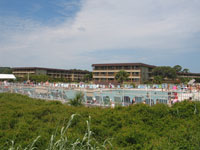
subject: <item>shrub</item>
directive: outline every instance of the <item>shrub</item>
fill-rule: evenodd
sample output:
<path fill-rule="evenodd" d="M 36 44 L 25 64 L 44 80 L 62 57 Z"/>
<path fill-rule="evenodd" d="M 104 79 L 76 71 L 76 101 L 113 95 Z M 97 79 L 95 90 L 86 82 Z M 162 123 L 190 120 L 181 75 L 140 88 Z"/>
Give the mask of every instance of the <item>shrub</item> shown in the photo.
<path fill-rule="evenodd" d="M 5 93 L 0 95 L 0 150 L 17 149 L 21 144 L 21 149 L 31 145 L 34 142 L 33 148 L 36 147 L 40 150 L 49 149 L 50 145 L 59 145 L 57 143 L 64 146 L 68 149 L 72 149 L 72 144 L 76 149 L 80 149 L 81 146 L 89 149 L 89 145 L 94 148 L 105 149 L 131 149 L 200 149 L 199 139 L 200 137 L 200 102 L 188 102 L 188 101 L 177 103 L 171 107 L 161 104 L 157 104 L 151 107 L 143 104 L 138 104 L 127 107 L 105 108 L 93 107 L 95 108 L 79 107 L 73 107 L 53 101 L 35 100 L 22 95 Z M 80 115 L 74 116 L 70 123 L 64 119 L 66 118 L 71 118 L 70 116 L 75 113 Z M 112 147 L 105 141 L 106 138 L 112 143 Z M 91 116 L 92 120 L 87 118 Z"/>
<path fill-rule="evenodd" d="M 78 92 L 75 96 L 75 98 L 70 100 L 69 104 L 73 106 L 81 106 L 83 101 L 84 101 L 84 94 L 82 92 Z"/>

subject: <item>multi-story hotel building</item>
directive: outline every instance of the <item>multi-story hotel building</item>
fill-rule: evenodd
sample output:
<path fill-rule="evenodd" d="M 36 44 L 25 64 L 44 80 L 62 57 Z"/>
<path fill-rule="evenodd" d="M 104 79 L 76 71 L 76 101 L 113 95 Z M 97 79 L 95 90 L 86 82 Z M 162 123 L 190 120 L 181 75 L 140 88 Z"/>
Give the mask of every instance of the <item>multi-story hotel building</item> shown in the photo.
<path fill-rule="evenodd" d="M 178 77 L 189 78 L 194 78 L 192 79 L 199 78 L 200 78 L 200 73 L 189 73 L 191 72 L 187 73 L 179 72 L 177 73 Z"/>
<path fill-rule="evenodd" d="M 17 77 L 22 78 L 28 75 L 47 75 L 53 78 L 60 78 L 67 79 L 69 81 L 82 81 L 85 75 L 89 73 L 89 71 L 75 70 L 76 69 L 72 70 L 56 69 L 48 68 L 32 67 L 19 67 L 15 68 L 12 68 L 13 72 L 13 74 Z"/>
<path fill-rule="evenodd" d="M 121 70 L 124 70 L 129 73 L 129 77 L 128 82 L 139 84 L 143 83 L 145 81 L 149 81 L 147 80 L 151 79 L 151 75 L 152 69 L 156 67 L 156 66 L 140 63 L 115 63 L 111 64 L 92 64 L 93 70 L 93 79 L 94 83 L 117 83 L 117 81 L 115 79 L 115 74 Z"/>

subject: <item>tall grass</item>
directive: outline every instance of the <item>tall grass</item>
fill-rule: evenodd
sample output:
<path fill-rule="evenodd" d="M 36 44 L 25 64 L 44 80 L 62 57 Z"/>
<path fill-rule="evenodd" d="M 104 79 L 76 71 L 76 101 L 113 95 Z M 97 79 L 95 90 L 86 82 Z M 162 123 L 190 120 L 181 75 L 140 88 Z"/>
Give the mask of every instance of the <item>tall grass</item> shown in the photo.
<path fill-rule="evenodd" d="M 40 137 L 39 135 L 36 139 L 25 148 L 24 149 L 25 150 L 33 150 L 38 148 L 34 147 L 35 143 L 37 142 Z M 11 148 L 10 146 L 9 150 L 22 150 L 23 148 L 20 146 L 15 147 L 15 144 L 13 140 L 11 142 Z"/>
<path fill-rule="evenodd" d="M 85 134 L 84 134 L 83 138 L 79 138 L 74 141 L 75 140 L 70 140 L 70 138 L 68 138 L 68 133 L 67 135 L 68 130 L 72 123 L 72 121 L 77 114 L 73 114 L 70 118 L 67 124 L 67 125 L 62 127 L 59 134 L 59 138 L 56 138 L 57 132 L 56 130 L 55 134 L 52 134 L 48 144 L 45 150 L 100 150 L 109 149 L 107 148 L 112 149 L 112 145 L 110 141 L 107 138 L 103 143 L 99 143 L 93 136 L 93 133 L 90 128 L 91 117 L 89 115 L 89 120 L 86 121 L 87 125 L 87 129 Z M 35 146 L 34 146 L 41 137 L 39 135 L 34 141 L 27 146 L 28 147 L 23 148 L 20 146 L 15 147 L 15 145 L 14 141 L 10 141 L 11 145 L 9 149 L 10 150 L 35 150 L 40 149 Z"/>

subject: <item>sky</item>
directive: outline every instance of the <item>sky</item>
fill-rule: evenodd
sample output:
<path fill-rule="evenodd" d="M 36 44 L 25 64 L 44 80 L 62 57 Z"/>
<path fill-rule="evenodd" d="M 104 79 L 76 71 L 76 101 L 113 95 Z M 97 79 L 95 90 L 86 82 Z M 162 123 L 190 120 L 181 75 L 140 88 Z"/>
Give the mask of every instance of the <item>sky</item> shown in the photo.
<path fill-rule="evenodd" d="M 0 0 L 0 66 L 19 67 L 44 67 L 66 69 L 83 69 L 92 70 L 91 64 L 102 63 L 144 63 L 159 66 L 171 66 L 180 65 L 184 68 L 188 68 L 192 72 L 200 73 L 200 4 L 199 0 L 112 0 Z"/>

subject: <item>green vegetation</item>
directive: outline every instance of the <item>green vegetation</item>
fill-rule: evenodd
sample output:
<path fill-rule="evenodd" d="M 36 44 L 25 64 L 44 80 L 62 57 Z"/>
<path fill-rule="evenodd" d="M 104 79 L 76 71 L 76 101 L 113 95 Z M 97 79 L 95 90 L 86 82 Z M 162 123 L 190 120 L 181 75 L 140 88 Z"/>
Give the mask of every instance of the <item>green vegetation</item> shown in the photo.
<path fill-rule="evenodd" d="M 47 75 L 41 75 L 43 74 L 39 75 L 29 75 L 29 79 L 32 83 L 32 81 L 37 83 L 49 81 L 50 82 L 69 82 L 67 79 L 63 78 L 53 78 Z M 23 82 L 21 81 L 27 81 L 28 79 L 28 75 L 27 75 L 23 78 L 17 78 L 17 81 Z"/>
<path fill-rule="evenodd" d="M 183 83 L 187 84 L 191 79 L 192 78 L 182 77 L 178 77 L 178 74 L 176 73 L 187 73 L 191 72 L 187 68 L 183 69 L 182 68 L 180 65 L 176 65 L 173 67 L 167 66 L 163 66 L 157 67 L 152 70 L 152 74 L 154 78 L 152 83 L 161 84 L 161 83 L 165 83 L 167 81 L 173 83 L 180 84 L 178 83 Z M 148 80 L 147 82 L 149 82 Z"/>
<path fill-rule="evenodd" d="M 62 127 L 59 136 L 57 140 L 56 138 L 56 134 L 52 134 L 49 142 L 48 145 L 45 150 L 81 150 L 79 149 L 84 150 L 101 149 L 103 150 L 108 148 L 107 144 L 108 145 L 109 143 L 111 147 L 113 145 L 107 140 L 106 139 L 102 145 L 98 143 L 95 139 L 96 138 L 92 138 L 92 132 L 90 129 L 90 123 L 91 119 L 89 116 L 89 121 L 86 121 L 87 125 L 87 131 L 82 139 L 77 139 L 76 141 L 72 141 L 68 139 L 68 137 L 67 133 L 69 129 L 76 114 L 73 114 L 67 124 L 66 127 Z M 15 146 L 15 145 L 14 141 L 11 141 L 11 145 L 9 149 L 12 150 L 32 150 L 37 149 L 39 148 L 35 146 L 35 144 L 38 140 L 40 137 L 39 135 L 35 140 L 26 147 L 25 148 L 25 149 L 20 146 Z"/>
<path fill-rule="evenodd" d="M 200 78 L 195 78 L 195 81 L 198 83 L 200 83 Z"/>
<path fill-rule="evenodd" d="M 182 83 L 186 84 L 191 80 L 193 79 L 191 78 L 183 77 L 179 77 L 179 79 L 178 79 L 180 83 Z"/>
<path fill-rule="evenodd" d="M 37 75 L 35 75 L 31 74 L 31 76 L 30 74 L 28 78 L 28 75 L 27 75 L 22 78 L 17 78 L 17 81 L 23 82 L 21 81 L 27 81 L 29 77 L 30 82 L 31 81 L 32 83 L 32 81 L 37 83 L 49 81 L 50 82 L 71 82 L 71 81 L 66 79 L 66 78 L 63 77 L 59 78 L 53 78 L 47 75 L 41 75 L 43 74 Z M 89 73 L 85 75 L 84 78 L 85 79 L 82 79 L 82 81 L 87 82 L 91 81 L 92 79 L 92 73 Z M 75 82 L 80 82 L 81 80 L 80 78 L 80 80 L 79 80 Z"/>
<path fill-rule="evenodd" d="M 172 68 L 175 69 L 177 73 L 189 73 L 190 72 L 189 69 L 185 68 L 186 69 L 181 69 L 183 68 L 179 65 L 176 65 Z"/>
<path fill-rule="evenodd" d="M 64 105 L 56 101 L 50 101 L 36 100 L 20 95 L 3 93 L 5 94 L 0 94 L 0 150 L 7 150 L 10 148 L 16 149 L 20 144 L 23 149 L 29 146 L 29 150 L 32 145 L 40 150 L 73 149 L 73 144 L 76 149 L 93 149 L 112 149 L 116 150 L 121 149 L 131 150 L 138 149 L 149 149 L 154 150 L 173 149 L 188 149 L 193 150 L 200 149 L 200 102 L 181 102 L 169 107 L 165 105 L 159 104 L 150 107 L 144 104 L 139 104 L 127 107 L 116 107 L 115 109 L 107 108 L 97 108 L 75 107 Z M 107 139 L 112 143 L 112 147 L 108 144 L 103 143 Z M 87 118 L 91 115 L 91 120 Z"/>
<path fill-rule="evenodd" d="M 89 73 L 84 76 L 84 77 L 83 81 L 89 83 L 87 82 L 92 81 L 93 77 L 93 76 L 92 72 Z"/>
<path fill-rule="evenodd" d="M 159 76 L 154 76 L 153 83 L 160 84 L 163 82 L 163 77 Z"/>
<path fill-rule="evenodd" d="M 177 76 L 176 71 L 175 69 L 170 67 L 171 66 L 160 66 L 162 67 L 157 67 L 152 70 L 152 73 L 154 76 L 158 76 L 163 79 L 165 78 L 174 80 L 174 78 L 175 80 Z"/>
<path fill-rule="evenodd" d="M 80 92 L 76 94 L 75 97 L 76 98 L 71 99 L 69 103 L 71 106 L 82 106 L 82 103 L 84 99 L 84 93 Z"/>
<path fill-rule="evenodd" d="M 182 67 L 180 65 L 176 65 L 172 68 L 176 70 L 176 72 L 181 72 L 182 71 Z"/>
<path fill-rule="evenodd" d="M 12 74 L 12 69 L 9 67 L 0 67 L 0 74 Z"/>
<path fill-rule="evenodd" d="M 186 68 L 181 71 L 184 73 L 189 73 L 190 72 L 189 69 Z"/>
<path fill-rule="evenodd" d="M 52 79 L 52 78 L 46 75 L 30 75 L 29 78 L 29 80 L 37 82 L 42 82 L 51 81 Z M 29 77 L 25 76 L 25 80 Z"/>
<path fill-rule="evenodd" d="M 123 82 L 128 80 L 129 75 L 128 72 L 124 71 L 125 70 L 120 70 L 120 71 L 116 73 L 115 78 L 119 83 L 123 84 Z"/>

